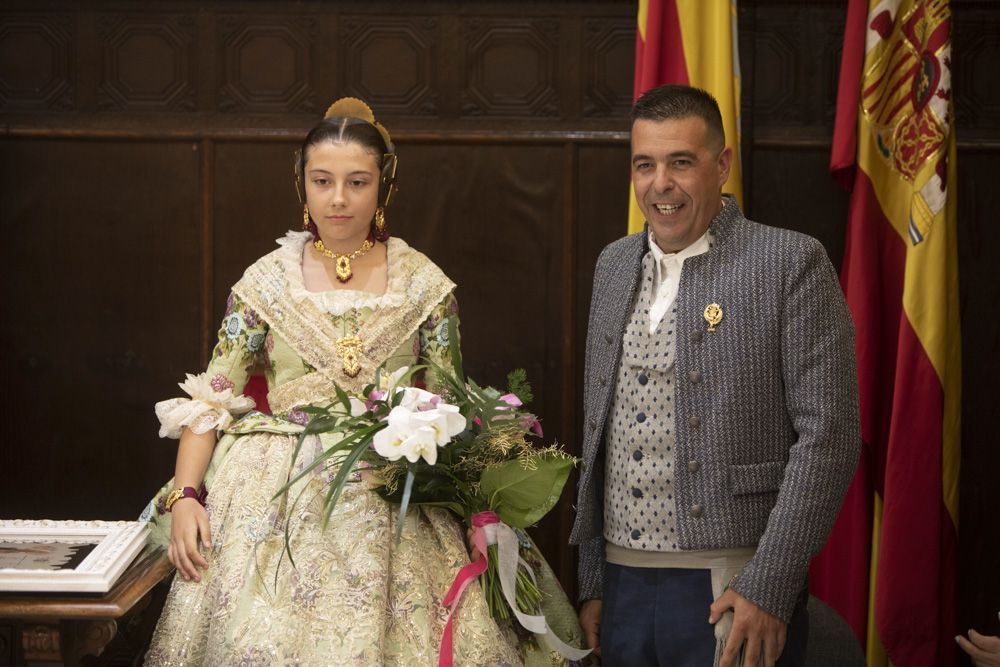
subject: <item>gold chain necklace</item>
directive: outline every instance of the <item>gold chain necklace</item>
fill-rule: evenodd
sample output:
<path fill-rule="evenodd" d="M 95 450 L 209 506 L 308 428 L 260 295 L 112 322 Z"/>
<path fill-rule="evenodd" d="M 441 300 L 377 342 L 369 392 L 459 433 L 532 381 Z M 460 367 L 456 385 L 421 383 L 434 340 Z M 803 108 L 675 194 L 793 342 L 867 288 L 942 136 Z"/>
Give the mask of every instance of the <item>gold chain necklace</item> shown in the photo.
<path fill-rule="evenodd" d="M 336 267 L 336 277 L 341 283 L 345 283 L 353 277 L 350 261 L 362 256 L 374 247 L 374 243 L 367 237 L 359 249 L 349 254 L 340 254 L 332 251 L 325 247 L 322 239 L 316 238 L 313 243 L 314 248 L 326 257 L 334 260 Z"/>

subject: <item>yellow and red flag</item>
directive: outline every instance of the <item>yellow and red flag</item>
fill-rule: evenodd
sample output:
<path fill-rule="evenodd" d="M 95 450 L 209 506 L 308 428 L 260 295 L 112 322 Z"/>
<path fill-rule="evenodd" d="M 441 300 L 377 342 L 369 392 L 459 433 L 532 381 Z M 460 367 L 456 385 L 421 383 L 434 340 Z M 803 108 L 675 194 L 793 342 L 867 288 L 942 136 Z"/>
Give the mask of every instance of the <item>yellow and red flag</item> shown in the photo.
<path fill-rule="evenodd" d="M 856 327 L 863 447 L 859 468 L 831 538 L 811 568 L 813 592 L 841 611 L 867 649 L 868 665 L 955 665 L 955 587 L 957 552 L 960 421 L 960 355 L 955 178 L 955 138 L 951 83 L 951 14 L 948 0 L 850 0 L 842 61 L 831 170 L 851 191 L 846 249 L 841 280 Z"/>
<path fill-rule="evenodd" d="M 699 87 L 711 93 L 718 101 L 722 114 L 727 144 L 734 152 L 733 165 L 723 191 L 734 194 L 742 206 L 739 115 L 740 107 L 740 78 L 738 58 L 736 21 L 736 0 L 639 0 L 637 30 L 634 99 L 650 89 L 663 84 L 681 84 Z M 632 194 L 629 199 L 629 233 L 640 231 L 645 222 Z"/>

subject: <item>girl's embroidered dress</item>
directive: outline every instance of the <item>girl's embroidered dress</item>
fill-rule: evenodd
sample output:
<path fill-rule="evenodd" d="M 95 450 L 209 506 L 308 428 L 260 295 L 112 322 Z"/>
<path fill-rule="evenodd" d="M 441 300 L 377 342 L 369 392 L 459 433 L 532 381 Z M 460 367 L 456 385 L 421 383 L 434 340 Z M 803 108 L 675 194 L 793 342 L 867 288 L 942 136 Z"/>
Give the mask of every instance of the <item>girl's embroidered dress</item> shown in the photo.
<path fill-rule="evenodd" d="M 232 290 L 208 371 L 181 385 L 192 396 L 157 403 L 162 435 L 178 437 L 185 426 L 202 433 L 214 428 L 222 432 L 205 479 L 213 547 L 206 556 L 210 564 L 197 584 L 176 576 L 145 661 L 150 665 L 436 665 L 441 636 L 449 611 L 441 603 L 459 568 L 469 561 L 462 525 L 444 509 L 421 508 L 408 511 L 398 547 L 392 543 L 399 510 L 377 496 L 357 472 L 345 489 L 325 532 L 321 526 L 324 491 L 337 469 L 327 469 L 304 480 L 287 496 L 271 501 L 290 476 L 294 446 L 308 417 L 300 408 L 331 403 L 335 384 L 354 394 L 373 381 L 376 368 L 384 364 L 388 371 L 427 360 L 449 368 L 448 323 L 458 316 L 453 284 L 430 260 L 395 237 L 387 242 L 388 286 L 383 296 L 348 290 L 312 292 L 305 289 L 301 265 L 308 232 L 289 232 L 276 250 L 254 263 Z M 557 657 L 519 641 L 512 631 L 496 626 L 478 585 L 468 588 L 454 620 L 455 665 L 561 664 Z M 578 646 L 582 638 L 572 608 L 540 555 L 541 588 L 549 594 L 545 611 L 556 633 Z M 250 374 L 264 372 L 272 416 L 251 410 L 254 401 L 240 394 Z M 154 529 L 154 540 L 168 542 L 170 516 L 162 508 L 171 480 L 152 501 L 146 513 Z M 344 373 L 343 340 L 359 337 L 361 371 L 354 379 Z M 295 467 L 300 469 L 337 437 L 307 438 Z M 286 522 L 290 525 L 293 567 L 284 551 Z M 431 391 L 438 385 L 429 368 L 425 380 Z"/>

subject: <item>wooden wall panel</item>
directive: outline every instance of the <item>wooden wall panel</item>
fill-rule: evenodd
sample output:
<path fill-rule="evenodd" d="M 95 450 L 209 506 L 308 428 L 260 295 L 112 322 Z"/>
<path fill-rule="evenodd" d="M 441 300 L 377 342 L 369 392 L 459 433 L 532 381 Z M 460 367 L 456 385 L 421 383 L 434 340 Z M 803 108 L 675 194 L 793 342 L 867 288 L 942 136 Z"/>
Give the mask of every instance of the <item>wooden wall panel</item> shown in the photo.
<path fill-rule="evenodd" d="M 317 19 L 307 15 L 275 15 L 242 13 L 221 15 L 217 20 L 219 44 L 221 48 L 220 84 L 218 110 L 226 112 L 310 113 L 317 111 L 319 106 L 315 91 L 315 45 L 317 34 Z"/>
<path fill-rule="evenodd" d="M 843 257 L 848 200 L 844 190 L 828 176 L 829 149 L 791 150 L 774 147 L 754 149 L 748 166 L 755 176 L 755 189 L 752 195 L 749 216 L 756 221 L 773 226 L 796 230 L 811 235 L 822 242 L 835 267 L 839 269 Z"/>
<path fill-rule="evenodd" d="M 423 116 L 436 116 L 439 110 L 438 103 L 440 96 L 437 68 L 438 46 L 442 38 L 440 18 L 428 14 L 386 18 L 374 24 L 367 15 L 348 15 L 340 20 L 342 48 L 342 78 L 346 83 L 343 93 L 363 99 L 386 115 Z"/>
<path fill-rule="evenodd" d="M 196 55 L 197 32 L 194 14 L 151 15 L 144 14 L 101 14 L 97 19 L 97 31 L 101 45 L 101 74 L 98 93 L 98 108 L 104 111 L 125 110 L 163 110 L 193 111 L 195 107 L 195 83 L 198 61 Z"/>
<path fill-rule="evenodd" d="M 580 55 L 583 69 L 582 79 L 584 102 L 584 115 L 590 117 L 608 117 L 618 119 L 626 119 L 631 108 L 634 82 L 633 67 L 635 56 L 635 25 L 631 17 L 594 17 L 584 19 L 585 45 Z"/>
<path fill-rule="evenodd" d="M 989 569 L 1000 553 L 1000 531 L 996 530 L 998 506 L 997 477 L 1000 466 L 1000 451 L 995 420 L 1000 370 L 1000 286 L 997 267 L 997 250 L 1000 246 L 1000 228 L 995 222 L 995 211 L 1000 210 L 1000 194 L 993 176 L 1000 150 L 961 152 L 958 162 L 958 191 L 960 298 L 963 367 L 961 480 L 960 487 L 959 573 L 959 629 L 974 628 L 995 635 L 1000 634 L 997 612 L 1000 605 L 1000 577 L 990 575 L 985 580 L 975 574 L 984 565 Z M 994 15 L 992 23 L 994 31 L 1000 30 L 1000 21 Z"/>
<path fill-rule="evenodd" d="M 0 110 L 24 109 L 67 110 L 74 108 L 74 92 L 75 64 L 73 59 L 76 31 L 71 13 L 52 13 L 10 14 L 4 17 L 0 30 Z"/>
<path fill-rule="evenodd" d="M 211 262 L 213 283 L 211 304 L 213 337 L 221 320 L 230 288 L 254 260 L 276 248 L 275 240 L 290 230 L 301 230 L 302 210 L 295 192 L 293 168 L 293 154 L 299 143 L 262 143 L 224 142 L 215 144 L 214 211 L 212 226 L 213 249 Z"/>
<path fill-rule="evenodd" d="M 801 134 L 802 129 L 820 127 L 831 128 L 835 113 L 834 102 L 838 81 L 845 9 L 841 3 L 786 2 L 741 2 L 740 31 L 741 51 L 744 55 L 741 64 L 745 74 L 748 70 L 754 85 L 746 90 L 745 111 L 759 127 L 795 128 L 790 134 Z"/>
<path fill-rule="evenodd" d="M 553 117 L 559 114 L 559 97 L 557 87 L 557 74 L 560 70 L 557 47 L 560 37 L 560 23 L 554 19 L 487 17 L 463 18 L 462 31 L 465 42 L 462 100 L 462 116 L 533 117 Z"/>
<path fill-rule="evenodd" d="M 189 145 L 148 143 L 38 142 L 7 140 L 0 144 L 0 180 L 4 187 L 0 205 L 4 241 L 0 250 L 6 280 L 2 281 L 4 430 L 0 498 L 3 515 L 30 518 L 134 518 L 150 494 L 172 474 L 173 445 L 157 442 L 153 402 L 174 394 L 187 358 L 198 344 L 198 317 L 197 159 Z"/>
<path fill-rule="evenodd" d="M 987 133 L 996 141 L 996 130 L 1000 125 L 1000 91 L 997 86 L 996 64 L 1000 59 L 1000 32 L 998 28 L 997 9 L 987 2 L 979 2 L 958 14 L 953 37 L 955 65 L 953 72 L 953 86 L 956 91 L 955 105 L 960 129 L 964 126 L 972 130 L 972 136 L 977 137 Z"/>

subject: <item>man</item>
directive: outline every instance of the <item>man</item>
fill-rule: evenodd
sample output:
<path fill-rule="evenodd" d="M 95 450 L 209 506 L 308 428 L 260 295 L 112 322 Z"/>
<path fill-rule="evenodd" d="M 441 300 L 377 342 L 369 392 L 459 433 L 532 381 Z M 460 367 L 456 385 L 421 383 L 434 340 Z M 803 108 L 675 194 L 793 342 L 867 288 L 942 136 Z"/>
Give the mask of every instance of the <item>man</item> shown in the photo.
<path fill-rule="evenodd" d="M 747 221 L 732 198 L 721 195 L 732 161 L 716 102 L 707 92 L 684 86 L 662 86 L 643 95 L 632 110 L 632 183 L 648 229 L 610 244 L 598 257 L 586 349 L 584 444 L 576 519 L 570 541 L 580 546 L 581 623 L 590 646 L 598 649 L 605 665 L 736 665 L 742 648 L 744 665 L 799 665 L 805 657 L 807 580 L 809 560 L 825 541 L 852 476 L 860 447 L 853 330 L 834 270 L 821 244 L 804 235 Z"/>

